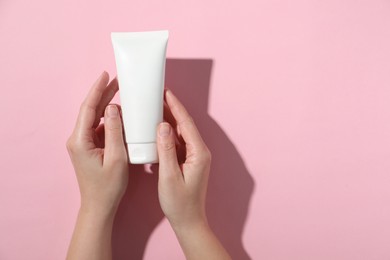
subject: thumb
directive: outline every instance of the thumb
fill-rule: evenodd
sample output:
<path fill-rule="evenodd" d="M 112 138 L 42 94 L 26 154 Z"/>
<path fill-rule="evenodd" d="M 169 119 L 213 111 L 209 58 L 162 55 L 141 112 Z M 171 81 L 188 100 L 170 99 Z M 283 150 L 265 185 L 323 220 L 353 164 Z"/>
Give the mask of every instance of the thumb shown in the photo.
<path fill-rule="evenodd" d="M 126 150 L 124 144 L 122 129 L 122 124 L 117 105 L 110 105 L 106 107 L 105 114 L 104 124 L 105 136 L 105 156 L 103 156 L 109 160 L 120 158 L 123 158 L 123 155 L 126 155 Z"/>
<path fill-rule="evenodd" d="M 164 122 L 159 124 L 158 129 L 158 133 L 157 144 L 159 160 L 159 175 L 162 177 L 166 177 L 174 175 L 178 175 L 180 172 L 180 168 L 178 164 L 175 143 L 174 135 L 171 127 L 169 123 Z"/>

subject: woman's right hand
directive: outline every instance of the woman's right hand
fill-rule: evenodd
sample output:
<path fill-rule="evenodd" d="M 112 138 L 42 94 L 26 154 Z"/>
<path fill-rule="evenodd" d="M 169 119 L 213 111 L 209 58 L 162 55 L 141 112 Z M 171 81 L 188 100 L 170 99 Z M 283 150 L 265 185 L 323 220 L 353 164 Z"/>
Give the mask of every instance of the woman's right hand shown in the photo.
<path fill-rule="evenodd" d="M 165 99 L 167 106 L 167 113 L 166 118 L 168 122 L 164 122 L 159 125 L 158 130 L 157 142 L 159 161 L 159 175 L 158 190 L 160 203 L 163 211 L 170 223 L 177 236 L 184 253 L 188 259 L 230 259 L 228 254 L 208 226 L 205 208 L 205 203 L 211 160 L 211 154 L 201 137 L 199 132 L 193 120 L 184 107 L 171 91 L 167 90 L 165 93 Z M 181 145 L 185 146 L 185 162 L 179 165 L 176 149 L 176 140 L 181 140 Z"/>
<path fill-rule="evenodd" d="M 161 206 L 164 213 L 170 222 L 175 227 L 182 227 L 207 222 L 205 210 L 205 202 L 208 178 L 210 169 L 211 157 L 210 152 L 201 137 L 192 119 L 184 107 L 169 89 L 165 93 L 165 99 L 168 106 L 166 119 L 171 123 L 165 122 L 161 123 L 158 128 L 158 135 L 157 139 L 159 159 L 159 197 Z M 176 139 L 181 139 L 185 142 L 186 158 L 184 163 L 179 166 L 176 150 Z"/>

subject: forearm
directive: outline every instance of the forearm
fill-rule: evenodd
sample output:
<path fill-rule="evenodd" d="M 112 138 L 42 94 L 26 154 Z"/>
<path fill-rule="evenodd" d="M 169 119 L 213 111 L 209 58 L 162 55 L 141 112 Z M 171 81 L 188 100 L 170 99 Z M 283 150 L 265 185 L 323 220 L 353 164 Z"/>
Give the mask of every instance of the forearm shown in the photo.
<path fill-rule="evenodd" d="M 196 225 L 193 225 L 189 227 L 173 227 L 176 235 L 182 248 L 187 260 L 209 259 L 222 260 L 227 260 L 231 258 L 227 252 L 213 232 L 210 228 L 207 223 L 203 222 Z"/>
<path fill-rule="evenodd" d="M 112 259 L 111 240 L 114 213 L 101 213 L 91 209 L 85 208 L 80 208 L 75 228 L 69 248 L 66 260 L 107 260 Z"/>

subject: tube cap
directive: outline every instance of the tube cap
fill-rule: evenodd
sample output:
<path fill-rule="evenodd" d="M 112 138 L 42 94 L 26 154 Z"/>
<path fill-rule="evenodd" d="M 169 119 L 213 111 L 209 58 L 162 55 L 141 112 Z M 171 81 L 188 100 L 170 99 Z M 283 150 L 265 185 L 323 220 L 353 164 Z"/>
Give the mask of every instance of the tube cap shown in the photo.
<path fill-rule="evenodd" d="M 158 158 L 157 149 L 156 143 L 138 143 L 136 144 L 132 143 L 128 143 L 127 146 L 129 159 L 131 164 L 141 164 L 156 163 L 158 162 Z"/>

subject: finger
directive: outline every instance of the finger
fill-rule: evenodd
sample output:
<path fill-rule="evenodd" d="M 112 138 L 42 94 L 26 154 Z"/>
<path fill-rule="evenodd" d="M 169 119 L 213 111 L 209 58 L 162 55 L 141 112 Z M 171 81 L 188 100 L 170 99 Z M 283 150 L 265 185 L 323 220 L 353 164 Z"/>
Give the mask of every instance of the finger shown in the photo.
<path fill-rule="evenodd" d="M 117 78 L 114 78 L 108 85 L 104 90 L 100 101 L 98 106 L 96 110 L 96 116 L 94 124 L 94 128 L 98 126 L 100 122 L 100 120 L 104 115 L 104 111 L 107 106 L 111 101 L 119 89 Z"/>
<path fill-rule="evenodd" d="M 177 98 L 173 94 L 170 90 L 166 90 L 165 96 L 167 103 L 172 114 L 176 121 L 176 123 L 180 131 L 180 133 L 188 148 L 196 150 L 201 150 L 206 147 L 194 122 L 192 118 L 189 114 L 185 108 Z"/>
<path fill-rule="evenodd" d="M 100 102 L 104 89 L 107 85 L 109 78 L 108 72 L 103 72 L 101 75 L 93 85 L 84 101 L 81 106 L 76 125 L 75 132 L 82 135 L 86 136 L 90 135 L 91 131 L 93 128 L 96 116 L 96 110 Z"/>
<path fill-rule="evenodd" d="M 108 105 L 105 111 L 104 129 L 105 135 L 105 140 L 104 163 L 111 162 L 116 162 L 119 160 L 127 160 L 127 156 L 124 141 L 122 128 L 122 124 L 118 107 L 115 105 Z"/>
<path fill-rule="evenodd" d="M 163 114 L 164 120 L 168 122 L 175 130 L 176 127 L 176 121 L 166 101 L 166 93 L 168 90 L 169 89 L 164 89 L 164 93 L 163 110 Z"/>
<path fill-rule="evenodd" d="M 176 126 L 176 121 L 172 114 L 172 112 L 171 112 L 169 107 L 167 103 L 164 100 L 163 105 L 163 116 L 165 121 L 168 122 L 174 129 Z"/>
<path fill-rule="evenodd" d="M 185 144 L 185 143 L 181 135 L 180 134 L 179 130 L 177 127 L 175 118 L 173 116 L 167 103 L 165 101 L 163 102 L 164 108 L 164 121 L 168 122 L 170 124 L 174 131 L 174 134 L 176 145 L 180 145 Z"/>
<path fill-rule="evenodd" d="M 180 169 L 177 158 L 175 141 L 173 132 L 171 127 L 168 123 L 164 122 L 159 124 L 158 129 L 157 145 L 159 161 L 159 171 L 161 178 L 172 177 L 172 176 L 177 177 L 182 177 Z"/>

